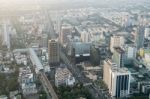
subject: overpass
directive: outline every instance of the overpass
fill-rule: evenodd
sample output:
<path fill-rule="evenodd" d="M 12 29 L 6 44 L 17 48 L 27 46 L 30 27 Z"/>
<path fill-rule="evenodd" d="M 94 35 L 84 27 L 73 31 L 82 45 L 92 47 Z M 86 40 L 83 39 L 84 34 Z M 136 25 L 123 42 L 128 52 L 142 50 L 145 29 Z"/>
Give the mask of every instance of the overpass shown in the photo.
<path fill-rule="evenodd" d="M 39 78 L 47 94 L 49 98 L 47 99 L 51 98 L 49 99 L 59 99 L 53 88 L 52 84 L 50 82 L 44 72 L 40 72 L 39 74 Z"/>

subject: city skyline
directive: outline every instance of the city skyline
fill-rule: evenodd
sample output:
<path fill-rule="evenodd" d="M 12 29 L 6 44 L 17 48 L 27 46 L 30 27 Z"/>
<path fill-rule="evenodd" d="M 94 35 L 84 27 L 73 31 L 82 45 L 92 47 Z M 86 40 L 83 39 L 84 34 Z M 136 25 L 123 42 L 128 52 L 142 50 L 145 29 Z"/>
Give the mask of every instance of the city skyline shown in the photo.
<path fill-rule="evenodd" d="M 150 95 L 150 0 L 0 0 L 0 99 L 149 99 Z"/>

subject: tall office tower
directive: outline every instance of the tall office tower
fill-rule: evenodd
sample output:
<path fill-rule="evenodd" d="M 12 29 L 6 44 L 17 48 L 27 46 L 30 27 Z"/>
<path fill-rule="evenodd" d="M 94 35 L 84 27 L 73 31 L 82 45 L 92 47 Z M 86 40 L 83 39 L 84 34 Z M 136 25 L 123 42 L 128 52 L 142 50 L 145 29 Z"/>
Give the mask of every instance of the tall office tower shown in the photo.
<path fill-rule="evenodd" d="M 113 54 L 114 50 L 114 47 L 120 47 L 124 45 L 125 41 L 124 37 L 122 36 L 112 36 L 110 40 L 110 50 Z"/>
<path fill-rule="evenodd" d="M 90 41 L 90 34 L 87 32 L 85 31 L 81 33 L 81 41 L 86 43 Z"/>
<path fill-rule="evenodd" d="M 59 36 L 61 29 L 61 16 L 59 12 L 57 10 L 56 15 L 56 32 Z"/>
<path fill-rule="evenodd" d="M 118 66 L 119 67 L 124 67 L 125 56 L 125 52 L 122 48 L 118 47 L 116 48 L 114 48 L 113 56 L 112 57 L 112 61 L 116 63 Z"/>
<path fill-rule="evenodd" d="M 48 46 L 48 35 L 46 34 L 42 34 L 42 37 L 40 43 L 41 46 L 47 48 Z"/>
<path fill-rule="evenodd" d="M 103 75 L 103 79 L 106 85 L 108 86 L 109 92 L 110 93 L 112 97 L 117 97 L 117 98 L 121 97 L 125 97 L 129 95 L 130 91 L 130 77 L 131 75 L 129 71 L 125 68 L 118 68 L 118 66 L 110 60 L 105 60 L 104 63 Z"/>
<path fill-rule="evenodd" d="M 144 44 L 144 33 L 145 27 L 143 26 L 138 26 L 136 30 L 135 39 L 135 45 L 139 51 L 140 48 L 143 48 Z"/>
<path fill-rule="evenodd" d="M 49 60 L 49 64 L 54 65 L 55 65 L 59 64 L 60 60 L 59 46 L 58 41 L 53 39 L 51 40 L 49 40 L 48 44 L 48 48 Z"/>
<path fill-rule="evenodd" d="M 67 42 L 67 36 L 70 35 L 71 35 L 72 29 L 73 28 L 69 25 L 63 25 L 61 29 L 60 37 L 60 41 L 62 45 L 66 44 Z"/>
<path fill-rule="evenodd" d="M 10 45 L 11 47 L 10 42 L 10 30 L 9 21 L 7 20 L 5 21 L 4 21 L 3 25 L 2 36 L 3 42 L 2 40 L 2 45 L 6 46 L 7 49 L 10 50 Z"/>

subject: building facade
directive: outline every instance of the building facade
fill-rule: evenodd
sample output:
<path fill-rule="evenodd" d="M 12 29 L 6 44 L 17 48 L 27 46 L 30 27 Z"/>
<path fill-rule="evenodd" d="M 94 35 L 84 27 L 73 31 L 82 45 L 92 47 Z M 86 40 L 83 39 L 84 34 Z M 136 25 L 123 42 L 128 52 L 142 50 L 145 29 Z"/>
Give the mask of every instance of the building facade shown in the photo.
<path fill-rule="evenodd" d="M 110 93 L 112 97 L 117 97 L 117 98 L 121 97 L 125 97 L 129 95 L 130 89 L 130 72 L 125 68 L 119 68 L 117 65 L 117 64 L 111 62 L 113 61 L 109 60 L 105 60 L 104 63 L 103 79 L 107 86 L 108 86 L 109 92 Z"/>
<path fill-rule="evenodd" d="M 55 86 L 57 86 L 57 87 L 61 85 L 68 85 L 66 86 L 74 85 L 75 81 L 75 78 L 73 77 L 71 72 L 66 68 L 58 68 L 56 69 L 55 78 Z"/>
<path fill-rule="evenodd" d="M 48 44 L 48 48 L 49 60 L 49 64 L 50 64 L 54 65 L 59 63 L 60 61 L 60 55 L 59 51 L 60 53 L 59 49 L 59 45 L 57 40 L 49 40 Z"/>
<path fill-rule="evenodd" d="M 69 25 L 63 25 L 61 29 L 61 32 L 59 36 L 60 36 L 60 43 L 63 45 L 67 43 L 67 36 L 70 35 L 71 35 L 72 29 L 73 28 Z"/>
<path fill-rule="evenodd" d="M 118 47 L 119 48 L 114 48 L 114 50 L 112 58 L 113 62 L 114 62 L 118 65 L 116 66 L 123 67 L 125 63 L 124 64 L 126 57 L 125 56 L 125 52 L 122 48 Z"/>
<path fill-rule="evenodd" d="M 112 36 L 110 40 L 110 50 L 113 54 L 114 50 L 114 47 L 120 47 L 124 45 L 125 44 L 125 40 L 123 36 Z"/>
<path fill-rule="evenodd" d="M 135 45 L 139 51 L 140 48 L 143 48 L 144 44 L 144 33 L 145 27 L 144 26 L 141 26 L 137 27 L 135 39 Z"/>
<path fill-rule="evenodd" d="M 26 96 L 34 94 L 38 93 L 37 92 L 36 84 L 34 82 L 34 76 L 29 67 L 25 68 L 20 68 L 19 73 L 19 79 L 18 80 L 20 84 L 23 95 Z"/>

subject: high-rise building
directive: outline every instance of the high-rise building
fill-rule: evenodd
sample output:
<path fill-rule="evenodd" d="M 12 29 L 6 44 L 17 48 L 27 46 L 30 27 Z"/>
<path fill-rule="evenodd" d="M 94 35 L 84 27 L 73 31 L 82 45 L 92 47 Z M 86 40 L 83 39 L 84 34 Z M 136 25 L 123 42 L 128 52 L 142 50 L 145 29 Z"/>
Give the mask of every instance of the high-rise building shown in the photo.
<path fill-rule="evenodd" d="M 110 42 L 110 48 L 111 52 L 114 52 L 114 47 L 120 47 L 124 45 L 125 41 L 125 40 L 123 36 L 112 36 Z"/>
<path fill-rule="evenodd" d="M 71 35 L 72 29 L 73 28 L 69 25 L 63 25 L 61 29 L 60 38 L 61 45 L 62 43 L 63 45 L 67 43 L 67 36 L 70 35 Z"/>
<path fill-rule="evenodd" d="M 115 62 L 119 67 L 123 67 L 124 66 L 125 56 L 125 52 L 122 48 L 118 47 L 117 47 L 115 48 L 114 49 L 114 50 L 112 58 L 113 62 Z"/>
<path fill-rule="evenodd" d="M 41 46 L 47 48 L 48 42 L 48 36 L 46 34 L 42 34 L 42 37 L 40 43 Z"/>
<path fill-rule="evenodd" d="M 136 57 L 137 50 L 136 46 L 132 45 L 127 45 L 125 48 L 125 62 L 123 63 L 127 64 L 131 64 Z"/>
<path fill-rule="evenodd" d="M 126 45 L 125 48 L 126 57 L 129 59 L 133 59 L 136 58 L 137 49 L 136 46 L 132 45 Z"/>
<path fill-rule="evenodd" d="M 49 63 L 52 65 L 58 64 L 60 60 L 59 46 L 58 41 L 53 39 L 51 40 L 49 40 L 48 45 L 48 49 L 49 59 Z"/>
<path fill-rule="evenodd" d="M 117 97 L 117 98 L 121 97 L 125 97 L 129 95 L 130 89 L 130 72 L 125 68 L 118 68 L 117 64 L 111 62 L 113 61 L 109 60 L 105 60 L 104 63 L 103 75 L 103 79 L 106 85 L 108 86 L 109 92 L 110 93 L 112 97 Z"/>
<path fill-rule="evenodd" d="M 143 48 L 144 44 L 144 33 L 145 27 L 144 26 L 140 26 L 138 27 L 137 28 L 135 38 L 135 44 L 137 48 L 138 49 Z"/>
<path fill-rule="evenodd" d="M 10 30 L 9 32 L 10 29 L 9 24 L 9 20 L 8 22 L 6 21 L 8 23 L 4 23 L 3 26 L 3 32 L 2 37 L 3 35 L 2 39 L 3 39 L 2 45 L 6 46 L 9 51 L 10 49 L 10 45 L 11 47 L 10 42 Z"/>

